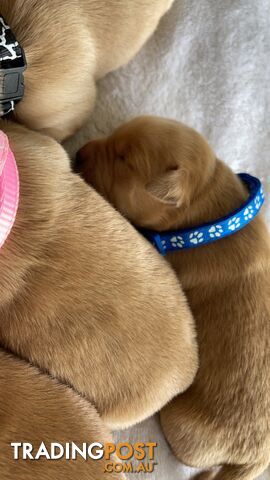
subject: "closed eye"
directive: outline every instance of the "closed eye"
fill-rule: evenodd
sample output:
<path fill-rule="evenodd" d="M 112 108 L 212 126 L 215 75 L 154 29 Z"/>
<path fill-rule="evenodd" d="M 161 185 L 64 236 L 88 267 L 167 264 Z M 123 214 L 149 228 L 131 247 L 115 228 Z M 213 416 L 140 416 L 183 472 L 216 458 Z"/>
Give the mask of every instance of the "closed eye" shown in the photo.
<path fill-rule="evenodd" d="M 166 168 L 166 172 L 176 171 L 180 168 L 179 167 L 178 165 L 172 165 Z"/>
<path fill-rule="evenodd" d="M 133 172 L 135 171 L 135 169 L 133 165 L 129 162 L 126 156 L 118 155 L 117 158 L 120 162 L 123 165 Z"/>

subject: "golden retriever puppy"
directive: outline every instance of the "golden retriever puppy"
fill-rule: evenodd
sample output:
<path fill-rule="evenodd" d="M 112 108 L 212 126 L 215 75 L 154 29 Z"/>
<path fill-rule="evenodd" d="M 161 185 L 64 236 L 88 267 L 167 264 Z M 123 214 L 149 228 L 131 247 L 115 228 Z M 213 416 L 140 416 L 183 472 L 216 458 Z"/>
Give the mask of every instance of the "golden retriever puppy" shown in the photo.
<path fill-rule="evenodd" d="M 89 111 L 93 107 L 96 91 L 96 81 L 111 71 L 128 62 L 138 51 L 156 28 L 160 19 L 171 6 L 174 0 L 68 0 L 64 1 L 46 0 L 0 0 L 0 11 L 8 25 L 14 33 L 17 40 L 24 49 L 27 63 L 25 74 L 25 97 L 15 108 L 15 119 L 35 130 L 41 130 L 61 141 L 74 133 L 89 116 Z"/>
<path fill-rule="evenodd" d="M 199 346 L 200 367 L 194 383 L 185 393 L 174 400 L 160 413 L 165 434 L 177 457 L 185 464 L 206 469 L 215 466 L 223 466 L 215 478 L 219 480 L 252 480 L 267 467 L 270 457 L 270 240 L 264 220 L 259 215 L 247 226 L 233 235 L 199 248 L 170 253 L 167 258 L 181 281 L 196 322 Z M 77 166 L 85 179 L 93 185 L 124 215 L 136 225 L 153 229 L 160 232 L 195 227 L 204 223 L 213 222 L 237 209 L 247 198 L 246 188 L 240 179 L 223 163 L 217 158 L 203 137 L 193 130 L 175 121 L 150 117 L 136 119 L 121 127 L 109 139 L 89 143 L 79 154 Z M 203 473 L 203 478 L 211 478 L 212 472 Z"/>
<path fill-rule="evenodd" d="M 39 460 L 23 460 L 24 451 L 22 446 L 10 445 L 16 443 L 30 443 L 33 447 L 31 455 L 36 457 L 39 448 L 43 441 L 50 455 L 50 445 L 55 442 L 59 443 L 65 447 L 65 444 L 73 442 L 81 448 L 83 443 L 89 444 L 98 442 L 103 444 L 112 440 L 93 406 L 78 395 L 71 389 L 60 384 L 46 375 L 42 374 L 33 367 L 0 349 L 0 415 L 1 419 L 0 442 L 1 453 L 0 462 L 0 477 L 4 480 L 49 480 L 53 479 L 62 480 L 104 480 L 109 477 L 105 473 L 106 461 L 103 459 L 98 461 L 90 460 L 86 462 L 80 457 L 75 460 L 66 461 L 65 457 L 52 462 L 41 456 Z M 111 474 L 113 479 L 123 479 L 123 475 Z M 18 461 L 14 457 L 18 455 Z"/>
<path fill-rule="evenodd" d="M 106 424 L 113 428 L 121 428 L 142 420 L 156 411 L 174 396 L 188 387 L 192 382 L 197 370 L 197 347 L 192 316 L 174 273 L 146 241 L 106 202 L 78 176 L 71 172 L 69 159 L 65 151 L 55 140 L 17 125 L 0 122 L 0 127 L 7 134 L 19 168 L 21 194 L 15 225 L 1 251 L 0 260 L 0 317 L 0 344 L 71 386 L 94 404 Z"/>

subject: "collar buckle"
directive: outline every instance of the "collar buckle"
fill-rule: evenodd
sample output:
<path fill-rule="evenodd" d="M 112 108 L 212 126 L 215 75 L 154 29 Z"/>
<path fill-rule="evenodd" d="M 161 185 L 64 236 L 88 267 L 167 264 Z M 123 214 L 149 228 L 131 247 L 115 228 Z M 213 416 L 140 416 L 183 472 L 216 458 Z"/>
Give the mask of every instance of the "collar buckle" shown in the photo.
<path fill-rule="evenodd" d="M 0 68 L 0 116 L 6 115 L 14 110 L 16 104 L 23 98 L 24 94 L 24 78 L 23 74 L 27 66 L 25 65 L 21 67 L 13 68 L 7 70 Z"/>

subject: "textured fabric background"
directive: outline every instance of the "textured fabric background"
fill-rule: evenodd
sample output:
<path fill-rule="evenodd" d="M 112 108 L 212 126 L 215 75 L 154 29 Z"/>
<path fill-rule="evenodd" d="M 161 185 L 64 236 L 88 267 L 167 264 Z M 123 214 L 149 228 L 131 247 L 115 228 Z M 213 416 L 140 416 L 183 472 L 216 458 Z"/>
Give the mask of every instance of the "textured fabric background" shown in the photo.
<path fill-rule="evenodd" d="M 128 119 L 140 114 L 154 114 L 176 118 L 196 128 L 207 137 L 218 155 L 238 172 L 245 171 L 258 176 L 263 180 L 267 194 L 265 213 L 270 224 L 270 48 L 270 0 L 176 0 L 172 9 L 162 21 L 156 33 L 132 63 L 100 82 L 98 99 L 94 113 L 83 130 L 66 145 L 73 155 L 87 140 L 109 133 L 117 126 Z M 157 418 L 152 418 L 140 425 L 119 434 L 118 439 L 133 441 L 156 441 L 159 445 L 157 459 L 159 465 L 154 475 L 130 475 L 131 479 L 173 480 L 189 478 L 190 470 L 181 466 L 171 453 L 161 432 Z M 270 480 L 270 474 L 265 473 L 264 479 Z"/>

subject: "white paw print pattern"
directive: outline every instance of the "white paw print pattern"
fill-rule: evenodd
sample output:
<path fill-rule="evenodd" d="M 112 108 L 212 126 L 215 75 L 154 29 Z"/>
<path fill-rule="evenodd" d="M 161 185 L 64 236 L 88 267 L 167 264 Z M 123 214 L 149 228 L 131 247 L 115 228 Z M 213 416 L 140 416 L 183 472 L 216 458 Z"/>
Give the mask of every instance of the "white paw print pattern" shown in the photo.
<path fill-rule="evenodd" d="M 209 230 L 210 237 L 213 238 L 217 237 L 217 238 L 221 237 L 222 233 L 223 233 L 223 229 L 221 225 L 215 225 L 217 226 L 212 226 Z"/>
<path fill-rule="evenodd" d="M 167 249 L 166 242 L 165 240 L 162 240 L 162 246 L 165 251 Z"/>
<path fill-rule="evenodd" d="M 252 206 L 251 205 L 247 207 L 244 212 L 244 217 L 246 221 L 253 218 L 254 214 L 254 210 Z"/>
<path fill-rule="evenodd" d="M 255 199 L 255 207 L 258 211 L 260 209 L 261 205 L 261 197 L 258 195 Z"/>
<path fill-rule="evenodd" d="M 229 230 L 234 231 L 240 227 L 241 225 L 240 218 L 238 217 L 234 217 L 229 221 L 228 226 Z"/>
<path fill-rule="evenodd" d="M 203 242 L 204 240 L 204 236 L 202 232 L 196 231 L 195 232 L 190 234 L 189 239 L 192 244 L 196 245 Z"/>
<path fill-rule="evenodd" d="M 182 236 L 173 236 L 175 237 L 171 238 L 171 243 L 173 247 L 183 248 L 185 244 L 185 242 Z"/>

